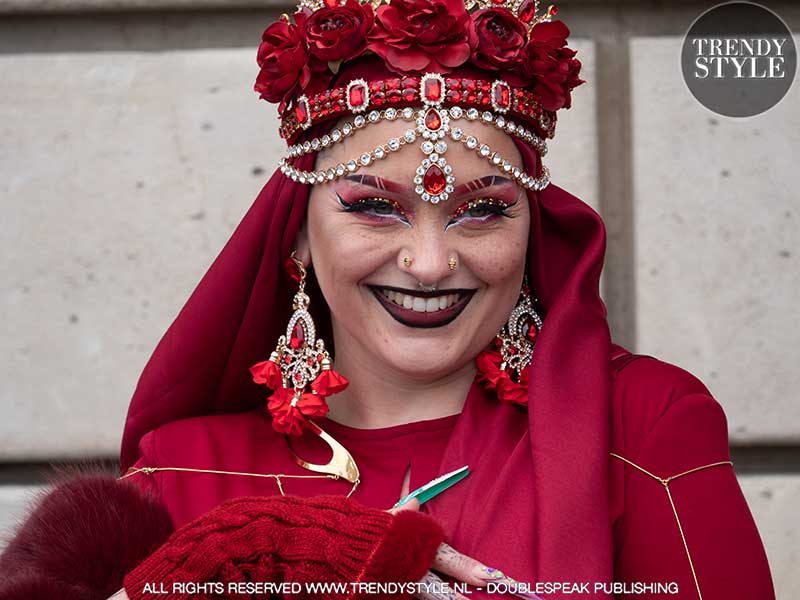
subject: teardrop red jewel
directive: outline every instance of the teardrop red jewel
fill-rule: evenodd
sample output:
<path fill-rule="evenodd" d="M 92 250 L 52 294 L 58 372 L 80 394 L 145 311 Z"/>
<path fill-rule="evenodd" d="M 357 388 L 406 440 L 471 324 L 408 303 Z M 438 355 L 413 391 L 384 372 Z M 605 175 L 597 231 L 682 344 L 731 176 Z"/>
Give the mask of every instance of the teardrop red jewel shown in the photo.
<path fill-rule="evenodd" d="M 300 348 L 303 344 L 305 340 L 305 333 L 303 327 L 299 321 L 294 325 L 290 339 L 290 346 L 292 349 L 296 349 Z"/>
<path fill-rule="evenodd" d="M 441 126 L 442 122 L 441 116 L 437 110 L 432 108 L 428 110 L 426 114 L 424 119 L 424 123 L 427 129 L 434 131 L 438 130 Z"/>
<path fill-rule="evenodd" d="M 532 343 L 534 342 L 538 334 L 535 323 L 534 319 L 528 315 L 523 323 L 521 331 L 524 337 L 525 337 Z"/>
<path fill-rule="evenodd" d="M 427 193 L 436 195 L 442 192 L 445 188 L 446 181 L 444 173 L 437 165 L 430 165 L 428 168 L 423 177 L 423 184 L 424 188 Z"/>
<path fill-rule="evenodd" d="M 519 19 L 524 23 L 530 23 L 534 16 L 537 5 L 537 0 L 525 0 L 519 8 L 518 13 Z"/>

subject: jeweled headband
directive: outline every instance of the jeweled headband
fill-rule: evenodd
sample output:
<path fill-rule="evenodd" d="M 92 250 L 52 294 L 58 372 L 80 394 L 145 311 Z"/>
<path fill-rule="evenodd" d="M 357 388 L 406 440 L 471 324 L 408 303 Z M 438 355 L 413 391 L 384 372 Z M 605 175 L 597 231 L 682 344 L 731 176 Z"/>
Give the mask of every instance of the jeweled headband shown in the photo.
<path fill-rule="evenodd" d="M 583 82 L 579 77 L 581 64 L 565 43 L 570 31 L 562 22 L 553 20 L 557 10 L 553 5 L 539 15 L 537 0 L 378 0 L 362 3 L 357 0 L 301 0 L 292 21 L 286 14 L 264 31 L 258 53 L 259 74 L 254 88 L 264 100 L 279 103 L 280 135 L 290 144 L 288 155 L 279 161 L 282 173 L 301 183 L 319 183 L 335 180 L 385 158 L 409 144 L 419 141 L 423 156 L 414 175 L 414 189 L 422 200 L 434 203 L 446 200 L 455 187 L 456 175 L 445 157 L 449 143 L 459 143 L 509 174 L 523 187 L 539 191 L 549 184 L 549 172 L 543 164 L 540 174 L 529 174 L 458 126 L 461 120 L 499 129 L 531 145 L 541 158 L 547 153 L 546 139 L 554 137 L 557 109 L 571 107 L 571 90 Z M 316 171 L 304 171 L 293 166 L 294 158 L 329 147 L 365 127 L 384 120 L 410 122 L 405 132 L 350 160 Z M 377 55 L 397 77 L 369 80 L 355 78 L 330 86 L 343 64 L 368 54 Z M 298 142 L 300 135 L 314 124 L 349 116 L 353 118 L 323 136 Z M 469 78 L 448 76 L 453 70 L 469 63 L 486 76 Z"/>

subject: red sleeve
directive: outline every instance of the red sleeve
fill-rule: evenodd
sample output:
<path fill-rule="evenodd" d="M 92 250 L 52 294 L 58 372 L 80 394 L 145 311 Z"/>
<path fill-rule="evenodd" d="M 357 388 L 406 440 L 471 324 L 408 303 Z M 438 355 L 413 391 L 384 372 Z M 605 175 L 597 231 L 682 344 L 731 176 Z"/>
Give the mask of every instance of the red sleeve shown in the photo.
<path fill-rule="evenodd" d="M 135 463 L 123 474 L 124 480 L 135 486 L 143 492 L 150 494 L 157 498 L 161 499 L 161 494 L 159 486 L 153 474 L 139 469 L 146 467 L 159 466 L 161 463 L 155 455 L 155 432 L 151 431 L 142 437 L 139 444 L 139 457 Z"/>
<path fill-rule="evenodd" d="M 612 460 L 614 469 L 624 470 L 624 512 L 615 527 L 615 581 L 627 584 L 614 598 L 643 600 L 667 598 L 685 600 L 774 600 L 775 596 L 769 568 L 761 539 L 730 463 L 726 417 L 720 405 L 707 393 L 689 393 L 671 402 L 649 431 L 632 456 L 624 456 L 624 449 Z M 641 588 L 648 584 L 662 584 L 662 588 Z"/>

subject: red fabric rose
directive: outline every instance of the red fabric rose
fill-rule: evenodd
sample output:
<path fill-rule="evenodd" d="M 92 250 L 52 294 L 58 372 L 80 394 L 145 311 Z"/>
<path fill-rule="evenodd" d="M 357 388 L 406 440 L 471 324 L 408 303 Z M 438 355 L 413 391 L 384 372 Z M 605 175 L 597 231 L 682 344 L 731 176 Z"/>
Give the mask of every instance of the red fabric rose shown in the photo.
<path fill-rule="evenodd" d="M 476 45 L 472 53 L 472 62 L 477 66 L 484 69 L 509 69 L 515 66 L 520 59 L 522 50 L 527 40 L 527 28 L 515 15 L 505 8 L 491 8 L 477 11 L 473 16 L 471 25 Z"/>
<path fill-rule="evenodd" d="M 519 382 L 513 381 L 508 370 L 501 369 L 502 359 L 501 353 L 497 350 L 485 350 L 476 357 L 476 365 L 478 372 L 478 380 L 488 389 L 495 392 L 499 400 L 524 405 L 528 404 L 528 396 L 530 365 L 522 370 Z"/>
<path fill-rule="evenodd" d="M 293 390 L 280 387 L 269 397 L 267 407 L 272 416 L 272 426 L 277 432 L 300 436 L 303 430 L 308 426 L 305 417 L 324 417 L 327 413 L 329 408 L 323 397 L 314 393 L 304 392 L 294 407 L 290 404 L 295 394 Z"/>
<path fill-rule="evenodd" d="M 374 24 L 374 16 L 371 4 L 362 5 L 356 0 L 347 0 L 346 5 L 331 7 L 324 7 L 310 14 L 299 13 L 294 16 L 298 27 L 303 33 L 311 55 L 323 61 L 337 61 L 354 58 L 362 53 L 366 47 L 366 36 Z"/>
<path fill-rule="evenodd" d="M 532 87 L 545 109 L 554 111 L 563 108 L 571 108 L 571 90 L 585 82 L 579 78 L 581 66 L 580 60 L 574 58 L 576 51 L 566 47 L 566 39 L 569 35 L 569 29 L 560 20 L 540 23 L 532 28 L 530 40 L 524 51 L 522 61 L 523 73 L 532 79 Z"/>
<path fill-rule="evenodd" d="M 323 370 L 311 384 L 311 390 L 324 397 L 336 394 L 346 389 L 349 383 L 347 379 L 335 371 L 330 369 Z"/>
<path fill-rule="evenodd" d="M 282 114 L 291 98 L 302 93 L 313 83 L 315 89 L 325 87 L 330 80 L 330 75 L 324 76 L 328 69 L 326 64 L 310 56 L 305 43 L 297 27 L 282 18 L 268 27 L 262 34 L 262 42 L 258 49 L 257 60 L 260 70 L 254 88 L 261 98 L 271 102 L 280 102 L 279 110 Z"/>
<path fill-rule="evenodd" d="M 271 360 L 266 360 L 258 363 L 250 367 L 250 371 L 253 377 L 253 381 L 259 384 L 263 384 L 272 389 L 277 389 L 282 386 L 283 380 L 282 374 L 279 365 Z"/>
<path fill-rule="evenodd" d="M 462 0 L 393 0 L 390 4 L 381 6 L 377 9 L 376 24 L 369 38 L 368 49 L 382 57 L 390 68 L 398 73 L 422 72 L 426 71 L 445 72 L 466 62 L 469 58 L 474 41 L 470 34 L 469 17 Z"/>

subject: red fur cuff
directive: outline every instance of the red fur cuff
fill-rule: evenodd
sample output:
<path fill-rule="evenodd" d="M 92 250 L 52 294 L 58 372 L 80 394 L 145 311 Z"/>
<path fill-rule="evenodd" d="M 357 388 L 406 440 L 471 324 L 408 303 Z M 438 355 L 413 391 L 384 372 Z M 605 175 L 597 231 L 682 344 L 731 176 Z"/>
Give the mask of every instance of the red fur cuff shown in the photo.
<path fill-rule="evenodd" d="M 366 582 L 419 582 L 431 566 L 439 546 L 444 539 L 444 531 L 433 519 L 422 513 L 411 511 L 401 511 L 395 514 L 388 528 L 372 556 L 365 566 L 365 571 L 360 580 Z M 396 598 L 410 598 L 410 594 L 398 594 Z"/>
<path fill-rule="evenodd" d="M 157 499 L 129 482 L 116 480 L 114 476 L 94 470 L 60 482 L 40 495 L 28 519 L 17 528 L 16 534 L 0 557 L 0 600 L 65 599 L 104 600 L 122 587 L 123 576 L 166 540 L 173 528 L 169 515 Z"/>

